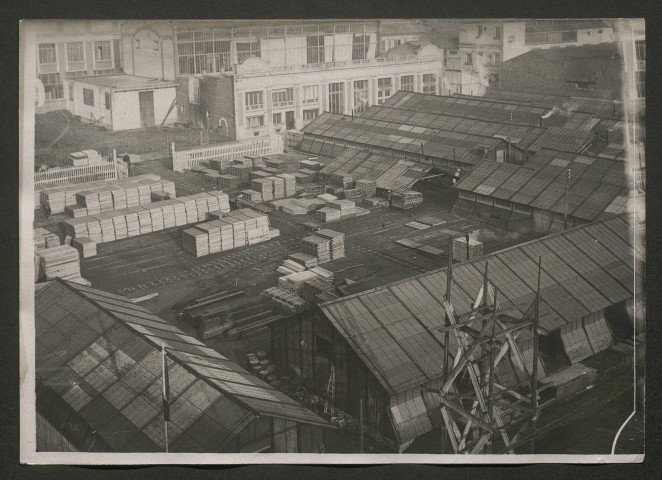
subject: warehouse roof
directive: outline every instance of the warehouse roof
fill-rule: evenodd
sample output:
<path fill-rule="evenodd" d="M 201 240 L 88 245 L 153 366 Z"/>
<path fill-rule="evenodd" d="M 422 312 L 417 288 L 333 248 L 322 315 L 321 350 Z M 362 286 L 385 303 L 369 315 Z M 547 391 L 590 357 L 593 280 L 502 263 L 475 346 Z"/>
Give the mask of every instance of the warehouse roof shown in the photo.
<path fill-rule="evenodd" d="M 122 74 L 118 75 L 88 76 L 82 77 L 75 77 L 67 80 L 97 85 L 103 87 L 110 88 L 116 91 L 126 91 L 172 87 L 177 87 L 177 82 L 172 81 L 168 81 L 152 78 L 141 77 L 130 75 Z"/>
<path fill-rule="evenodd" d="M 433 128 L 427 128 L 394 121 L 377 120 L 369 118 L 357 117 L 353 119 L 349 116 L 325 112 L 303 129 L 304 134 L 314 135 L 390 149 L 397 152 L 407 152 L 466 163 L 475 164 L 484 158 L 484 149 L 491 150 L 503 141 L 503 139 L 440 130 Z"/>
<path fill-rule="evenodd" d="M 610 24 L 603 20 L 597 19 L 537 19 L 535 20 L 527 20 L 525 26 L 526 33 L 545 32 L 554 32 L 600 28 L 611 28 Z"/>
<path fill-rule="evenodd" d="M 624 163 L 616 160 L 546 150 L 542 150 L 522 166 L 516 165 L 485 161 L 463 176 L 456 185 L 458 189 L 526 205 L 540 209 L 560 213 L 565 212 L 565 186 L 568 181 L 568 214 L 586 220 L 594 220 L 604 213 L 620 214 L 627 210 L 629 186 Z M 570 180 L 566 180 L 570 168 Z"/>
<path fill-rule="evenodd" d="M 423 34 L 427 32 L 426 26 L 420 23 L 409 20 L 386 20 L 381 22 L 381 36 L 397 36 L 413 34 Z"/>
<path fill-rule="evenodd" d="M 632 297 L 634 280 L 631 238 L 627 216 L 616 216 L 609 219 L 575 228 L 500 251 L 453 267 L 452 303 L 457 316 L 468 314 L 483 282 L 485 263 L 489 262 L 489 279 L 498 292 L 500 310 L 516 317 L 516 311 L 523 313 L 535 297 L 538 256 L 542 259 L 540 329 L 548 332 L 558 329 L 572 321 Z M 444 356 L 439 328 L 443 326 L 445 311 L 443 305 L 447 274 L 444 268 L 398 282 L 321 304 L 320 308 L 389 393 L 394 394 L 438 379 L 442 376 Z"/>
<path fill-rule="evenodd" d="M 303 423 L 328 426 L 326 422 L 278 390 L 265 383 L 204 344 L 124 297 L 57 279 L 36 294 L 36 373 L 43 392 L 38 397 L 43 413 L 61 431 L 69 431 L 76 426 L 76 446 L 102 451 L 164 451 L 161 356 L 160 349 L 163 344 L 167 352 L 171 396 L 170 451 L 218 452 L 251 421 L 260 415 L 288 419 Z M 49 402 L 65 403 L 73 413 L 68 419 L 61 418 L 62 407 L 55 407 L 49 413 Z"/>
<path fill-rule="evenodd" d="M 347 148 L 342 154 L 328 164 L 321 170 L 322 174 L 331 175 L 336 173 L 351 174 L 354 180 L 375 180 L 378 188 L 393 190 L 404 188 L 409 189 L 421 178 L 425 176 L 430 170 L 430 166 L 416 162 L 369 151 L 351 148 Z"/>

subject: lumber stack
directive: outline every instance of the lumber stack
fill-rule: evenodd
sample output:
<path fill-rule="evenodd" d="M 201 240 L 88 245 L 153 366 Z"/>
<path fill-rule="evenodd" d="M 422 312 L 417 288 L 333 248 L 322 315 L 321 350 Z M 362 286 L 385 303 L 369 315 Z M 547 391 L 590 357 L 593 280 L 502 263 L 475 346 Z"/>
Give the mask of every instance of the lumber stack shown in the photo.
<path fill-rule="evenodd" d="M 335 196 L 331 194 L 328 193 L 318 194 L 317 197 L 318 199 L 326 203 L 327 202 L 338 200 L 339 199 Z"/>
<path fill-rule="evenodd" d="M 285 183 L 285 197 L 290 197 L 296 195 L 296 177 L 289 173 L 284 173 L 276 176 L 283 179 Z"/>
<path fill-rule="evenodd" d="M 320 177 L 320 175 L 318 171 L 313 170 L 305 168 L 299 171 L 299 173 L 306 175 L 309 179 L 309 181 L 314 183 L 319 181 Z"/>
<path fill-rule="evenodd" d="M 469 253 L 467 250 L 467 245 L 466 238 L 460 237 L 453 240 L 453 259 L 457 261 L 463 261 L 472 259 L 483 255 L 483 243 L 470 237 L 469 240 Z M 470 255 L 467 258 L 467 252 Z"/>
<path fill-rule="evenodd" d="M 306 269 L 309 269 L 317 266 L 318 262 L 317 257 L 302 252 L 298 252 L 293 254 L 288 255 L 288 259 L 293 261 L 301 265 Z"/>
<path fill-rule="evenodd" d="M 59 246 L 43 249 L 37 251 L 40 260 L 40 276 L 47 280 L 51 280 L 55 278 L 61 278 L 67 280 L 80 277 L 80 273 L 79 254 L 76 248 L 66 245 Z"/>
<path fill-rule="evenodd" d="M 265 178 L 257 178 L 251 181 L 251 189 L 260 193 L 264 202 L 274 200 L 274 184 L 269 180 L 270 176 Z"/>
<path fill-rule="evenodd" d="M 297 172 L 295 172 L 292 174 L 295 178 L 295 182 L 299 184 L 308 184 L 312 183 L 313 179 L 313 177 L 311 173 L 304 173 L 301 171 Z"/>
<path fill-rule="evenodd" d="M 183 250 L 197 257 L 203 256 L 209 254 L 209 248 L 208 233 L 198 228 L 191 228 L 183 230 Z"/>
<path fill-rule="evenodd" d="M 361 179 L 360 180 L 356 180 L 355 184 L 355 188 L 361 191 L 362 195 L 365 197 L 373 197 L 376 195 L 377 183 L 375 180 Z"/>
<path fill-rule="evenodd" d="M 60 245 L 59 236 L 43 228 L 39 227 L 33 230 L 33 243 L 36 249 L 44 248 L 48 248 Z"/>
<path fill-rule="evenodd" d="M 340 210 L 335 209 L 326 207 L 319 209 L 316 213 L 316 219 L 322 222 L 327 223 L 335 221 L 341 220 L 341 214 Z"/>
<path fill-rule="evenodd" d="M 218 182 L 219 186 L 223 189 L 234 189 L 240 186 L 240 179 L 238 176 L 227 174 L 223 174 L 218 177 Z"/>
<path fill-rule="evenodd" d="M 330 240 L 330 245 L 331 259 L 334 260 L 346 257 L 345 256 L 345 251 L 344 242 L 345 234 L 340 232 L 335 231 L 328 229 L 322 229 L 318 231 L 317 230 L 316 235 L 320 237 L 325 238 Z"/>
<path fill-rule="evenodd" d="M 328 281 L 318 276 L 315 277 L 304 281 L 302 293 L 302 297 L 307 301 L 313 304 L 321 302 L 319 296 L 322 292 L 327 292 L 331 294 L 335 294 L 335 287 Z"/>
<path fill-rule="evenodd" d="M 392 198 L 391 205 L 396 208 L 404 210 L 411 209 L 419 205 L 423 202 L 423 194 L 412 190 L 408 190 L 406 191 L 393 193 Z"/>
<path fill-rule="evenodd" d="M 252 167 L 249 165 L 244 165 L 243 162 L 232 162 L 228 168 L 228 174 L 235 176 L 239 179 L 239 185 L 249 185 L 251 178 Z"/>
<path fill-rule="evenodd" d="M 286 275 L 279 277 L 278 282 L 278 286 L 295 294 L 300 295 L 303 293 L 303 286 L 304 282 L 313 278 L 317 278 L 317 275 L 307 270 L 305 270 L 300 272 L 296 272 Z"/>
<path fill-rule="evenodd" d="M 263 199 L 261 193 L 257 191 L 253 190 L 243 190 L 241 193 L 244 197 L 247 200 L 253 203 L 262 203 Z"/>
<path fill-rule="evenodd" d="M 97 255 L 96 242 L 90 239 L 85 237 L 81 237 L 72 240 L 72 246 L 77 249 L 80 254 L 83 258 L 87 258 L 92 257 Z"/>
<path fill-rule="evenodd" d="M 339 210 L 341 218 L 348 218 L 355 215 L 356 212 L 355 209 L 356 206 L 354 201 L 349 200 L 335 200 L 326 202 L 326 208 L 329 208 Z"/>
<path fill-rule="evenodd" d="M 250 177 L 251 181 L 255 179 L 262 179 L 271 176 L 270 174 L 261 170 L 256 170 L 251 172 L 251 176 Z"/>
<path fill-rule="evenodd" d="M 331 261 L 330 240 L 316 235 L 309 235 L 311 236 L 304 237 L 301 242 L 301 247 L 304 253 L 315 256 L 318 260 L 318 263 L 322 264 Z"/>
<path fill-rule="evenodd" d="M 264 291 L 264 293 L 270 296 L 278 309 L 282 311 L 286 314 L 302 312 L 309 309 L 312 306 L 304 299 L 302 297 L 280 287 L 273 287 Z"/>
<path fill-rule="evenodd" d="M 285 179 L 279 176 L 273 176 L 268 179 L 273 182 L 274 186 L 274 199 L 283 198 L 286 196 L 285 187 Z"/>

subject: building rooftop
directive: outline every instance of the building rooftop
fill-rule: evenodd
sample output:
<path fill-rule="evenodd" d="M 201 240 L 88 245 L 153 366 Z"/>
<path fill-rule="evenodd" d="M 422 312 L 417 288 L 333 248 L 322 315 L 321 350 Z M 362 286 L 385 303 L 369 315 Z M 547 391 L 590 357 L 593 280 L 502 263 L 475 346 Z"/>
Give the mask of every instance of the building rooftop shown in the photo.
<path fill-rule="evenodd" d="M 381 32 L 382 36 L 392 36 L 413 35 L 417 34 L 421 35 L 426 33 L 427 29 L 425 25 L 416 21 L 406 20 L 385 20 L 381 22 Z"/>
<path fill-rule="evenodd" d="M 542 256 L 540 327 L 542 333 L 548 333 L 585 316 L 632 297 L 634 281 L 632 247 L 627 216 L 622 215 L 554 234 L 453 266 L 452 304 L 458 317 L 468 314 L 483 282 L 485 264 L 489 262 L 488 279 L 498 293 L 499 311 L 516 319 L 520 319 L 535 298 L 538 256 Z M 321 304 L 320 308 L 389 393 L 396 394 L 439 379 L 443 374 L 443 334 L 437 330 L 444 325 L 445 311 L 443 306 L 447 276 L 446 267 L 401 281 Z M 530 332 L 523 330 L 518 342 L 530 341 Z"/>
<path fill-rule="evenodd" d="M 602 28 L 612 28 L 612 25 L 608 21 L 597 19 L 545 19 L 537 20 L 526 20 L 526 33 L 549 32 L 554 32 Z"/>
<path fill-rule="evenodd" d="M 177 82 L 122 74 L 116 75 L 93 76 L 79 77 L 75 77 L 68 80 L 72 81 L 81 82 L 100 86 L 112 89 L 116 91 L 125 91 L 160 88 L 171 87 L 177 87 Z"/>
<path fill-rule="evenodd" d="M 161 345 L 166 349 L 171 392 L 170 451 L 191 452 L 218 452 L 258 415 L 322 426 L 329 424 L 281 392 L 246 371 L 209 347 L 124 297 L 57 279 L 38 291 L 35 298 L 36 360 L 38 411 L 61 432 L 69 432 L 68 438 L 76 448 L 86 451 L 163 451 L 165 447 L 163 425 Z M 64 418 L 61 412 L 70 412 Z"/>
<path fill-rule="evenodd" d="M 598 218 L 603 214 L 618 214 L 626 212 L 629 188 L 625 162 L 610 159 L 546 150 L 542 150 L 523 165 L 516 165 L 485 161 L 463 176 L 456 185 L 458 189 L 492 197 L 562 214 L 565 210 L 565 186 L 568 181 L 568 215 L 590 221 Z M 570 168 L 570 180 L 566 179 Z"/>

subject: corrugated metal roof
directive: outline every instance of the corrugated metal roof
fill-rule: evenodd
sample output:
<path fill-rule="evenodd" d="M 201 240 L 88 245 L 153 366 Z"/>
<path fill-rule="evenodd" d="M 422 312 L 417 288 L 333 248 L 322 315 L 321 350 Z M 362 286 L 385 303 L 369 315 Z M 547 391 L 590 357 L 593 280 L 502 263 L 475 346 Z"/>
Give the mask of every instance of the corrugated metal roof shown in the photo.
<path fill-rule="evenodd" d="M 611 209 L 613 213 L 624 213 L 627 203 L 615 201 L 628 194 L 629 188 L 625 170 L 626 166 L 623 162 L 609 159 L 547 150 L 542 150 L 522 166 L 485 161 L 464 175 L 456 185 L 458 189 L 477 193 L 558 213 L 565 212 L 565 185 L 568 181 L 568 214 L 586 220 L 594 220 L 603 212 Z M 486 187 L 497 186 L 492 192 L 487 192 Z M 570 180 L 566 179 L 570 168 Z"/>
<path fill-rule="evenodd" d="M 50 388 L 74 410 L 112 451 L 163 451 L 165 446 L 161 397 L 162 380 L 160 346 L 165 345 L 168 358 L 171 395 L 170 441 L 172 451 L 217 452 L 245 426 L 258 415 L 290 419 L 299 422 L 324 426 L 329 424 L 287 396 L 246 371 L 209 347 L 124 297 L 56 279 L 36 294 L 36 373 L 40 382 Z"/>
<path fill-rule="evenodd" d="M 534 298 L 537 281 L 537 258 L 542 255 L 540 328 L 547 331 L 553 331 L 576 319 L 630 298 L 634 281 L 632 248 L 627 235 L 620 235 L 617 231 L 628 232 L 628 217 L 623 215 L 555 234 L 455 266 L 453 270 L 452 302 L 457 315 L 467 314 L 481 286 L 485 263 L 489 262 L 489 279 L 497 290 L 502 311 L 518 319 Z M 445 312 L 442 304 L 446 290 L 446 268 L 325 303 L 320 308 L 380 381 L 386 390 L 393 395 L 440 378 L 443 374 L 443 351 L 439 329 L 443 325 Z"/>

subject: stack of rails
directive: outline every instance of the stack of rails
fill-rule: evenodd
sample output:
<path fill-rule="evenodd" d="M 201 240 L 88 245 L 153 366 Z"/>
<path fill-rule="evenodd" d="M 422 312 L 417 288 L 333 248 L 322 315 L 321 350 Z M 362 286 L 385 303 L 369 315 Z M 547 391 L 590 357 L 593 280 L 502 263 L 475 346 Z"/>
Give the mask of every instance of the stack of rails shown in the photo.
<path fill-rule="evenodd" d="M 210 191 L 186 197 L 182 197 L 144 205 L 140 205 L 119 210 L 113 210 L 83 217 L 66 219 L 62 222 L 65 232 L 73 238 L 87 237 L 98 243 L 103 243 L 171 228 L 204 221 L 212 209 L 221 216 L 230 210 L 229 199 L 226 193 L 218 191 Z"/>
<path fill-rule="evenodd" d="M 296 178 L 294 175 L 287 173 L 283 173 L 276 176 L 283 179 L 285 183 L 285 197 L 290 197 L 296 194 Z"/>
<path fill-rule="evenodd" d="M 272 298 L 278 309 L 286 314 L 302 312 L 309 309 L 311 306 L 304 298 L 280 287 L 271 287 L 263 292 Z"/>
<path fill-rule="evenodd" d="M 318 260 L 318 264 L 322 264 L 331 261 L 330 240 L 325 238 L 314 235 L 309 235 L 311 236 L 304 237 L 301 242 L 301 247 L 304 253 L 315 256 Z"/>
<path fill-rule="evenodd" d="M 78 250 L 80 254 L 83 258 L 87 258 L 92 257 L 97 255 L 96 242 L 86 237 L 78 238 L 72 240 L 72 246 Z"/>
<path fill-rule="evenodd" d="M 54 247 L 36 250 L 36 254 L 39 258 L 40 270 L 39 278 L 47 280 L 51 280 L 55 278 L 61 278 L 65 280 L 72 280 L 80 278 L 80 272 L 79 253 L 76 248 L 66 245 L 61 245 Z"/>
<path fill-rule="evenodd" d="M 321 229 L 314 234 L 320 237 L 325 238 L 330 240 L 331 259 L 334 260 L 346 257 L 345 256 L 345 248 L 344 244 L 345 234 L 340 232 L 335 231 L 328 229 Z"/>
<path fill-rule="evenodd" d="M 483 243 L 470 237 L 469 240 L 469 258 L 467 258 L 467 243 L 465 237 L 461 237 L 453 240 L 453 259 L 456 261 L 463 261 L 477 257 L 483 256 Z"/>
<path fill-rule="evenodd" d="M 33 241 L 35 249 L 48 248 L 60 245 L 60 241 L 59 236 L 43 228 L 40 227 L 33 230 Z"/>
<path fill-rule="evenodd" d="M 423 194 L 412 190 L 408 190 L 406 191 L 393 193 L 392 198 L 391 204 L 393 207 L 405 210 L 413 208 L 419 205 L 423 202 Z"/>

